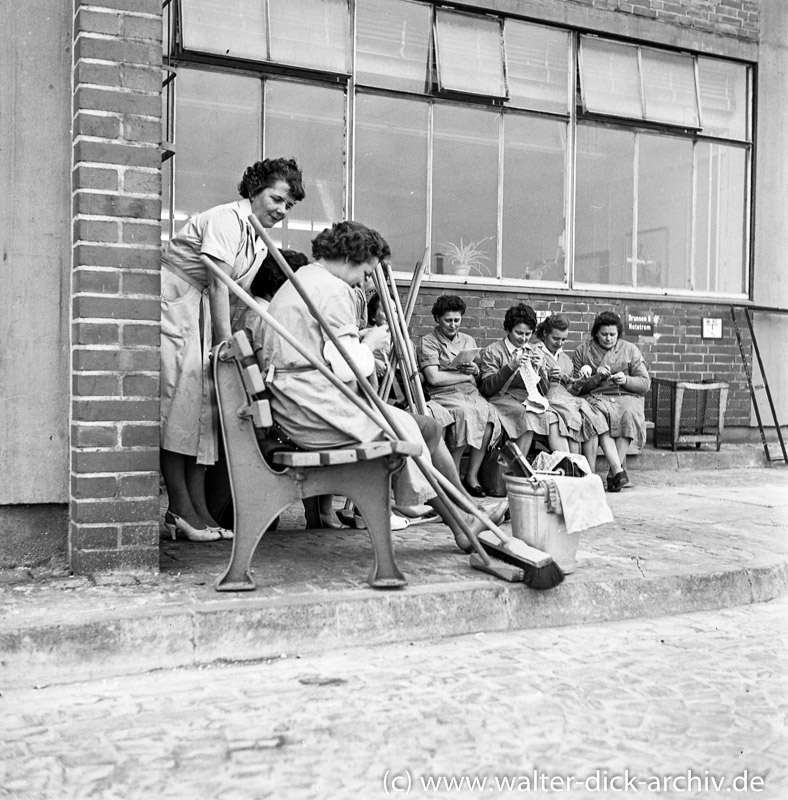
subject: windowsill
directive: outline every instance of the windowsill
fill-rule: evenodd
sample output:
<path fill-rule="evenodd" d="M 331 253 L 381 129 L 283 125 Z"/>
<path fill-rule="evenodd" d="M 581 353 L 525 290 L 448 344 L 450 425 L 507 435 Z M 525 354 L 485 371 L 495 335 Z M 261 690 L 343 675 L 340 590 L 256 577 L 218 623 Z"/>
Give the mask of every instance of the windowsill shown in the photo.
<path fill-rule="evenodd" d="M 421 286 L 442 289 L 456 289 L 461 286 L 471 290 L 495 293 L 510 293 L 515 292 L 526 295 L 562 295 L 580 297 L 603 297 L 612 299 L 637 300 L 643 302 L 676 302 L 725 306 L 736 305 L 741 307 L 754 305 L 753 301 L 744 295 L 704 295 L 655 290 L 641 291 L 599 286 L 591 288 L 569 288 L 565 284 L 556 282 L 551 283 L 529 284 L 522 282 L 485 282 L 484 278 L 441 276 L 424 276 Z M 396 273 L 397 283 L 401 286 L 410 284 L 412 276 L 405 273 Z"/>

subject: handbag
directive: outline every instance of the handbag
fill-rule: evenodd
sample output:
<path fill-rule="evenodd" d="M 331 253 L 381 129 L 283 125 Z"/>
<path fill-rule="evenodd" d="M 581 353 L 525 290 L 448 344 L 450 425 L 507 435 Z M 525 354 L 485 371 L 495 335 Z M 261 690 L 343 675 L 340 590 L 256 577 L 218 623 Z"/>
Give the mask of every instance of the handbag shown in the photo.
<path fill-rule="evenodd" d="M 489 448 L 484 457 L 481 464 L 478 475 L 479 482 L 485 492 L 488 496 L 499 497 L 503 497 L 507 496 L 506 485 L 504 479 L 504 474 L 508 469 L 505 462 L 501 458 L 502 447 L 499 443 Z"/>

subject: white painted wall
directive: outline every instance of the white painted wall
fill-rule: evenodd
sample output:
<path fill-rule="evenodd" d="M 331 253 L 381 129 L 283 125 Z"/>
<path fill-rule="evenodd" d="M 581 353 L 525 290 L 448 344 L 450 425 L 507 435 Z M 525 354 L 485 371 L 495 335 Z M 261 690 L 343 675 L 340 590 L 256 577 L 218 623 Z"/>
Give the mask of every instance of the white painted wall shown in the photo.
<path fill-rule="evenodd" d="M 761 0 L 761 34 L 759 51 L 757 161 L 756 171 L 754 299 L 757 304 L 788 309 L 788 5 L 782 0 Z M 771 315 L 758 312 L 755 316 L 755 331 L 781 426 L 788 424 L 788 360 L 785 355 L 788 342 L 788 315 Z M 772 424 L 765 395 L 761 390 L 758 395 L 762 418 Z"/>
<path fill-rule="evenodd" d="M 0 295 L 0 504 L 67 502 L 68 496 L 68 468 L 70 224 L 71 91 L 70 87 L 72 3 L 47 0 L 25 0 L 4 16 L 0 31 Z"/>

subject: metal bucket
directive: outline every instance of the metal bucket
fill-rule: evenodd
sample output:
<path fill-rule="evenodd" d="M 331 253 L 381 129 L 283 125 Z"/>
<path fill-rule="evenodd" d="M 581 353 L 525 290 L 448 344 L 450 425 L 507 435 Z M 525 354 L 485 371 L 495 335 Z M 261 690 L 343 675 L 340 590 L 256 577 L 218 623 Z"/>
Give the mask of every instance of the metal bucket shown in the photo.
<path fill-rule="evenodd" d="M 577 569 L 576 555 L 581 533 L 568 534 L 562 514 L 548 513 L 546 502 L 546 489 L 543 485 L 522 477 L 507 473 L 504 477 L 506 485 L 512 525 L 512 535 L 530 545 L 549 554 L 566 575 Z"/>

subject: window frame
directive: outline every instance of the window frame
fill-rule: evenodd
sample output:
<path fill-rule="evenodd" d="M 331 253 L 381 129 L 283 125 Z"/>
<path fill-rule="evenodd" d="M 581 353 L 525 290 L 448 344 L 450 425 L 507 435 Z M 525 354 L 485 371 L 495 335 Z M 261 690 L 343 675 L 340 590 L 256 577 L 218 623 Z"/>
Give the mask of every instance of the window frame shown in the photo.
<path fill-rule="evenodd" d="M 430 37 L 426 84 L 422 92 L 380 87 L 356 81 L 356 0 L 348 0 L 350 74 L 189 51 L 182 48 L 180 21 L 180 0 L 170 0 L 175 12 L 173 43 L 164 58 L 165 66 L 171 69 L 181 65 L 199 69 L 234 72 L 264 80 L 282 78 L 314 84 L 342 85 L 347 101 L 343 172 L 343 214 L 353 214 L 356 199 L 355 106 L 359 92 L 402 98 L 420 98 L 428 104 L 428 148 L 426 234 L 425 246 L 432 242 L 434 179 L 433 162 L 435 106 L 446 103 L 493 106 L 498 119 L 497 236 L 495 271 L 492 277 L 437 275 L 429 269 L 425 278 L 431 284 L 459 284 L 491 290 L 548 292 L 567 291 L 582 295 L 596 295 L 674 298 L 700 302 L 739 300 L 751 297 L 753 263 L 752 223 L 754 186 L 753 181 L 755 150 L 755 63 L 661 46 L 648 42 L 635 42 L 606 35 L 600 36 L 580 29 L 531 20 L 505 13 L 488 13 L 499 23 L 503 76 L 507 97 L 480 95 L 453 90 L 440 92 L 435 82 L 436 15 L 439 9 L 430 2 Z M 734 146 L 744 153 L 742 242 L 743 240 L 742 293 L 610 284 L 590 284 L 577 281 L 575 260 L 576 236 L 577 128 L 582 125 L 621 127 L 639 133 L 671 135 L 693 140 L 693 154 L 700 142 Z M 566 126 L 566 143 L 564 155 L 564 273 L 561 280 L 536 280 L 503 276 L 504 224 L 504 194 L 505 122 L 511 114 L 562 121 Z M 641 49 L 679 53 L 693 59 L 696 107 L 701 128 L 587 111 L 582 102 L 581 43 L 584 37 L 594 37 L 635 47 L 640 60 Z M 568 33 L 569 99 L 567 114 L 509 104 L 508 96 L 505 28 L 507 20 Z M 699 68 L 700 57 L 744 67 L 744 140 L 704 133 Z M 691 264 L 688 273 L 696 270 L 694 239 L 696 235 L 695 201 L 693 192 Z M 167 162 L 167 181 L 172 187 L 178 154 Z M 177 100 L 164 109 L 174 117 Z M 643 103 L 642 71 L 639 63 L 638 78 Z M 473 12 L 445 9 L 473 17 Z M 407 279 L 410 275 L 403 270 L 399 274 Z M 422 0 L 402 0 L 417 4 Z M 170 192 L 170 209 L 174 199 Z M 693 187 L 696 179 L 693 165 Z M 636 193 L 631 202 L 637 203 Z"/>

